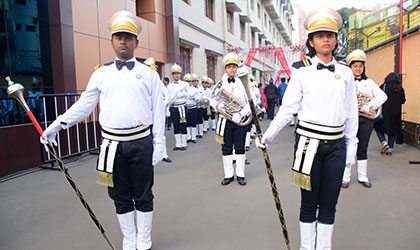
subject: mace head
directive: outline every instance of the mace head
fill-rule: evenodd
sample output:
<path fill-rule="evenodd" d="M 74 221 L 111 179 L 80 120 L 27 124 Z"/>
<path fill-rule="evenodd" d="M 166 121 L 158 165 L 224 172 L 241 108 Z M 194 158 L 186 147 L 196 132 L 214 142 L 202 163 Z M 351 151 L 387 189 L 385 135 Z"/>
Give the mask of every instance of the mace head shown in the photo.
<path fill-rule="evenodd" d="M 14 83 L 9 76 L 5 78 L 8 83 L 7 94 L 12 97 L 19 100 L 19 99 L 23 98 L 23 94 L 24 88 L 21 84 L 17 83 Z"/>

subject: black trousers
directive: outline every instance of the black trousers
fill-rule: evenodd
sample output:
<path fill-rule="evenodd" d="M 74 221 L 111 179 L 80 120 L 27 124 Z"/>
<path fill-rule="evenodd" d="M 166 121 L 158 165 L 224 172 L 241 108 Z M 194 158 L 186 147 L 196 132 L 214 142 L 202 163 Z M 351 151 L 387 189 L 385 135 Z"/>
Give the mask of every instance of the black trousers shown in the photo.
<path fill-rule="evenodd" d="M 245 154 L 245 139 L 247 130 L 247 126 L 239 126 L 229 120 L 226 123 L 226 125 L 224 135 L 224 142 L 222 145 L 222 155 L 232 155 L 233 153 L 233 146 L 235 149 L 235 154 Z"/>
<path fill-rule="evenodd" d="M 198 110 L 197 108 L 193 108 L 191 109 L 187 109 L 187 127 L 196 127 L 197 122 Z"/>
<path fill-rule="evenodd" d="M 367 154 L 368 146 L 372 130 L 373 130 L 374 125 L 374 121 L 370 119 L 363 117 L 359 116 L 359 126 L 357 134 L 357 137 L 359 141 L 358 143 L 357 154 L 357 159 L 359 160 L 363 160 L 367 159 Z"/>
<path fill-rule="evenodd" d="M 311 171 L 311 191 L 301 189 L 301 197 L 300 220 L 302 222 L 310 223 L 318 221 L 324 224 L 333 224 L 335 219 L 336 206 L 341 188 L 342 179 L 345 167 L 346 155 L 346 147 L 345 138 L 332 141 L 320 141 L 317 153 L 315 156 Z M 300 135 L 296 134 L 295 153 L 296 151 Z"/>
<path fill-rule="evenodd" d="M 154 182 L 154 171 L 152 163 L 153 145 L 152 134 L 147 137 L 131 141 L 124 142 L 120 142 L 117 147 L 114 163 L 113 172 L 113 179 L 114 187 L 108 187 L 108 193 L 110 197 L 114 202 L 117 214 L 122 214 L 133 211 L 135 209 L 142 212 L 148 212 L 153 211 L 153 197 L 152 189 Z"/>
<path fill-rule="evenodd" d="M 205 112 L 204 108 L 198 108 L 197 115 L 197 124 L 203 124 L 204 110 Z"/>
<path fill-rule="evenodd" d="M 172 107 L 170 107 L 170 114 L 171 120 L 174 126 L 174 134 L 187 134 L 186 125 L 188 124 L 184 123 L 180 123 L 180 116 L 178 108 Z"/>
<path fill-rule="evenodd" d="M 211 119 L 214 120 L 216 119 L 216 113 L 212 107 L 211 109 Z"/>
<path fill-rule="evenodd" d="M 209 116 L 208 113 L 207 108 L 205 108 L 203 114 L 203 119 L 204 121 L 208 121 L 209 120 Z"/>
<path fill-rule="evenodd" d="M 271 99 L 267 99 L 267 105 L 268 103 L 267 112 L 268 119 L 273 120 L 274 118 L 275 101 L 277 99 L 273 98 L 269 98 Z"/>

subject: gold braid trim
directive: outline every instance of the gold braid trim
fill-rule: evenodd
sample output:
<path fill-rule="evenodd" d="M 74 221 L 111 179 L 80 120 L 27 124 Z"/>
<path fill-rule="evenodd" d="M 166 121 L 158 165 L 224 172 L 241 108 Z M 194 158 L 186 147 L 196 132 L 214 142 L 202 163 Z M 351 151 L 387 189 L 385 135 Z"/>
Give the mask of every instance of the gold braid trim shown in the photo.
<path fill-rule="evenodd" d="M 103 185 L 110 186 L 108 187 L 113 187 L 113 175 L 109 173 L 100 171 L 97 171 L 97 183 Z"/>
<path fill-rule="evenodd" d="M 297 185 L 302 188 L 308 191 L 311 191 L 311 177 L 308 175 L 303 174 L 296 171 L 292 171 L 292 183 Z"/>

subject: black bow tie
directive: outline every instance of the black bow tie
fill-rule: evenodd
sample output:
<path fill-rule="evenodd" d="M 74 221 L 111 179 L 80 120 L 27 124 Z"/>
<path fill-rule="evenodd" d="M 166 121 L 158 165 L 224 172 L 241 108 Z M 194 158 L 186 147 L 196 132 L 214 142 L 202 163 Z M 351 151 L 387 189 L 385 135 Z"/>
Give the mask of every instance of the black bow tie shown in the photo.
<path fill-rule="evenodd" d="M 361 78 L 354 78 L 355 81 L 361 81 L 363 79 Z"/>
<path fill-rule="evenodd" d="M 174 84 L 178 84 L 177 80 L 176 82 L 175 80 Z"/>
<path fill-rule="evenodd" d="M 318 63 L 317 68 L 317 70 L 327 69 L 332 72 L 336 71 L 335 70 L 335 65 L 333 64 L 326 66 L 324 64 Z"/>
<path fill-rule="evenodd" d="M 227 79 L 228 83 L 235 83 L 235 78 L 229 78 Z"/>
<path fill-rule="evenodd" d="M 116 66 L 118 70 L 120 70 L 124 67 L 122 66 L 126 66 L 129 70 L 132 70 L 135 64 L 134 61 L 122 62 L 124 61 L 116 60 Z"/>

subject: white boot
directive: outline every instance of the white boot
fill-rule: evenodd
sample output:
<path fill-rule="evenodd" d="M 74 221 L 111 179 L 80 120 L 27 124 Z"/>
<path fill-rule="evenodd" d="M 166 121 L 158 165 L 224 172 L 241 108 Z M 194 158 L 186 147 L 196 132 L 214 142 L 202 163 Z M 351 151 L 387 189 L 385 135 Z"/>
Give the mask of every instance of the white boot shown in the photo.
<path fill-rule="evenodd" d="M 300 228 L 300 237 L 301 241 L 300 250 L 315 250 L 316 234 L 316 222 L 309 223 L 299 222 Z"/>
<path fill-rule="evenodd" d="M 245 148 L 250 147 L 251 136 L 251 132 L 247 132 L 246 134 L 245 143 Z"/>
<path fill-rule="evenodd" d="M 207 121 L 209 120 L 203 122 L 204 127 L 203 125 L 203 131 L 206 132 L 207 132 L 209 127 L 209 122 Z"/>
<path fill-rule="evenodd" d="M 181 134 L 181 147 L 187 147 L 187 135 L 185 134 Z"/>
<path fill-rule="evenodd" d="M 367 171 L 367 159 L 365 160 L 359 160 L 357 161 L 357 165 L 358 181 L 361 182 L 368 182 Z"/>
<path fill-rule="evenodd" d="M 191 139 L 192 141 L 196 141 L 197 139 L 197 127 L 192 127 L 191 130 Z"/>
<path fill-rule="evenodd" d="M 203 134 L 204 129 L 203 124 L 198 124 L 198 135 L 203 136 L 204 132 Z"/>
<path fill-rule="evenodd" d="M 182 147 L 181 138 L 181 134 L 175 134 L 175 140 L 176 142 L 175 147 L 180 148 Z"/>
<path fill-rule="evenodd" d="M 343 176 L 342 182 L 345 183 L 349 183 L 351 179 L 351 170 L 352 166 L 353 165 L 350 164 L 346 165 Z"/>
<path fill-rule="evenodd" d="M 316 246 L 316 250 L 331 250 L 332 241 L 333 227 L 334 226 L 333 224 L 329 225 L 320 223 L 318 221 L 317 226 L 317 233 Z"/>
<path fill-rule="evenodd" d="M 236 176 L 239 177 L 245 177 L 245 154 L 237 154 L 235 155 L 236 165 Z"/>
<path fill-rule="evenodd" d="M 225 178 L 229 178 L 233 177 L 234 173 L 233 164 L 233 155 L 225 155 L 227 156 L 222 156 L 223 162 L 224 174 Z"/>
<path fill-rule="evenodd" d="M 134 211 L 133 211 L 123 214 L 117 214 L 117 216 L 123 236 L 122 249 L 125 250 L 136 250 L 136 246 L 137 242 L 135 219 L 135 215 Z"/>
<path fill-rule="evenodd" d="M 212 119 L 212 130 L 216 130 L 216 120 L 214 119 Z"/>
<path fill-rule="evenodd" d="M 152 225 L 153 215 L 153 211 L 149 212 L 141 212 L 136 210 L 137 232 L 137 250 L 146 250 L 151 248 L 152 244 L 151 235 Z"/>
<path fill-rule="evenodd" d="M 192 138 L 192 134 L 191 130 L 192 128 L 191 127 L 187 127 L 187 140 L 191 140 Z"/>

